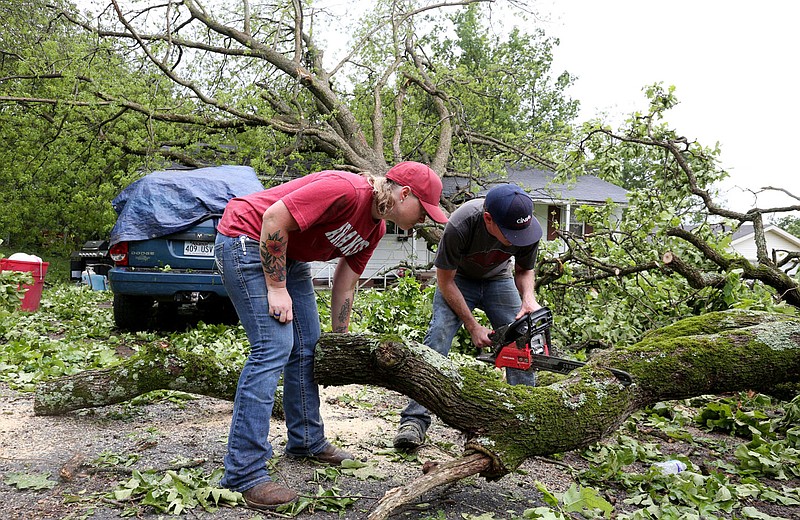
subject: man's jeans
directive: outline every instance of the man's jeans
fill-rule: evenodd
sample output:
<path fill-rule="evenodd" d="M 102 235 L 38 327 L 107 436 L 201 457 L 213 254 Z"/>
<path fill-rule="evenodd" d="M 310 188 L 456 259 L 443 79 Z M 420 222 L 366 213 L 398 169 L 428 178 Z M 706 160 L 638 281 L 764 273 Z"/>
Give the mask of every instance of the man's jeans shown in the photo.
<path fill-rule="evenodd" d="M 215 257 L 227 292 L 237 312 L 250 344 L 250 353 L 239 378 L 228 442 L 228 450 L 224 460 L 225 472 L 220 485 L 240 492 L 271 479 L 265 463 L 273 456 L 273 449 L 269 441 L 270 421 L 278 382 L 283 371 L 284 378 L 283 404 L 288 435 L 286 453 L 301 456 L 316 454 L 324 449 L 327 443 L 320 413 L 319 388 L 313 377 L 314 350 L 320 335 L 319 317 L 309 264 L 288 261 L 286 286 L 293 302 L 293 322 L 282 324 L 268 314 L 269 309 L 266 283 L 261 263 L 258 242 L 245 236 L 233 238 L 218 234 L 215 246 Z"/>
<path fill-rule="evenodd" d="M 497 280 L 474 280 L 456 274 L 455 281 L 471 311 L 477 307 L 485 312 L 493 328 L 496 329 L 513 321 L 521 306 L 521 300 L 513 278 L 508 278 Z M 442 355 L 447 356 L 455 336 L 463 322 L 451 309 L 437 287 L 434 294 L 432 319 L 423 343 Z M 417 402 L 409 399 L 409 404 L 401 413 L 401 425 L 408 421 L 416 421 L 426 431 L 431 422 L 430 412 Z M 506 373 L 507 382 L 512 385 L 522 385 L 535 386 L 535 371 L 525 371 L 507 368 Z"/>

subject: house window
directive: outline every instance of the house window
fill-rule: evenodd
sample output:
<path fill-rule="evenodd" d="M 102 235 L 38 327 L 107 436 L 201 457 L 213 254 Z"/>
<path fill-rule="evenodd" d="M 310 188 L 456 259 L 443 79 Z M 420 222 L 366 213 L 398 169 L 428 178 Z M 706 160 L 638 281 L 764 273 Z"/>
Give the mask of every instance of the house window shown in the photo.
<path fill-rule="evenodd" d="M 557 238 L 557 233 L 562 227 L 562 212 L 564 208 L 558 206 L 552 205 L 548 207 L 547 234 L 547 240 L 553 240 Z M 593 227 L 589 224 L 580 221 L 575 218 L 575 212 L 567 211 L 569 218 L 569 223 L 565 230 L 573 235 L 581 237 L 585 235 L 593 232 Z"/>
<path fill-rule="evenodd" d="M 584 236 L 584 223 L 579 221 L 575 219 L 574 212 L 570 217 L 569 227 L 568 228 L 569 232 L 577 236 Z"/>
<path fill-rule="evenodd" d="M 397 227 L 395 223 L 387 220 L 386 223 L 386 235 L 398 235 L 396 240 L 401 241 L 408 240 L 413 234 L 413 229 L 405 230 L 400 229 L 402 228 Z"/>
<path fill-rule="evenodd" d="M 581 237 L 593 233 L 593 226 L 577 219 L 576 216 L 577 211 L 571 211 L 570 213 L 569 232 L 576 236 Z M 570 209 L 576 209 L 575 207 Z"/>

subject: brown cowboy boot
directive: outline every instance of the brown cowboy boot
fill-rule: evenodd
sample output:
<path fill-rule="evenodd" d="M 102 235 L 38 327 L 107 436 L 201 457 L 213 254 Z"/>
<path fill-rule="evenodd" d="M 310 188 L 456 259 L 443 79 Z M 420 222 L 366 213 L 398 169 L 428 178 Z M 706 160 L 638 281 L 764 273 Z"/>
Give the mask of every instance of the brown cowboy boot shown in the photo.
<path fill-rule="evenodd" d="M 270 481 L 258 484 L 242 493 L 244 500 L 249 507 L 256 509 L 266 510 L 273 509 L 279 506 L 293 502 L 298 498 L 298 494 L 293 490 L 275 482 Z"/>

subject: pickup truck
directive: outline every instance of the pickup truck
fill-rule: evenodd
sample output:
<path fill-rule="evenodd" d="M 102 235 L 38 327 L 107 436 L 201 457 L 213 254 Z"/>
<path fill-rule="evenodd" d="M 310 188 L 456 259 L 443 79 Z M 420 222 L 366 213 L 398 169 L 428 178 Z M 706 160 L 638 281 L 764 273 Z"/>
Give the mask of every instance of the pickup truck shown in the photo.
<path fill-rule="evenodd" d="M 113 294 L 113 313 L 116 326 L 123 330 L 133 331 L 167 327 L 180 322 L 180 315 L 194 314 L 207 321 L 235 322 L 236 315 L 227 295 L 214 260 L 214 243 L 216 236 L 216 226 L 229 199 L 264 189 L 254 172 L 250 167 L 222 166 L 187 170 L 165 170 L 151 173 L 131 184 L 112 203 L 119 217 L 111 233 L 109 254 L 115 265 L 108 271 L 109 286 Z"/>

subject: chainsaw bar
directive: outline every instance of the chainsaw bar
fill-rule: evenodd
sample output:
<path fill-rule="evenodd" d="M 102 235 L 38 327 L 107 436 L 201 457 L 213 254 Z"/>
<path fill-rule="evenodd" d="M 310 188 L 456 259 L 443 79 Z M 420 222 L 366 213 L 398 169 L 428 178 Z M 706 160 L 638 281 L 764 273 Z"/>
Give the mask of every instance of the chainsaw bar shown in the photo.
<path fill-rule="evenodd" d="M 567 374 L 576 369 L 586 365 L 586 363 L 578 361 L 532 353 L 530 354 L 531 362 L 531 367 L 538 369 L 549 371 L 562 374 Z M 633 383 L 633 377 L 628 373 L 618 369 L 603 367 L 609 370 L 625 387 Z"/>
<path fill-rule="evenodd" d="M 478 360 L 498 366 L 502 366 L 516 368 L 522 370 L 535 369 L 548 371 L 563 374 L 568 374 L 574 370 L 586 365 L 586 363 L 578 361 L 555 357 L 547 355 L 534 353 L 527 349 L 518 349 L 513 347 L 503 350 L 504 354 L 502 353 L 498 356 L 490 354 L 484 354 L 477 356 Z M 633 383 L 633 379 L 630 374 L 622 370 L 611 368 L 603 367 L 609 370 L 625 387 Z M 497 362 L 498 357 L 505 358 L 502 363 Z"/>

